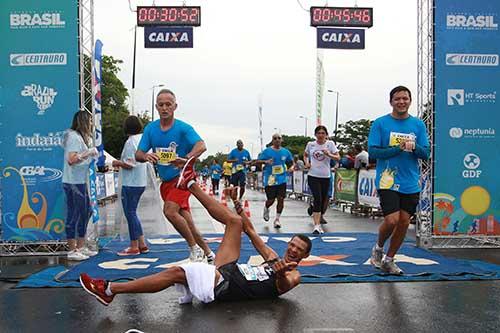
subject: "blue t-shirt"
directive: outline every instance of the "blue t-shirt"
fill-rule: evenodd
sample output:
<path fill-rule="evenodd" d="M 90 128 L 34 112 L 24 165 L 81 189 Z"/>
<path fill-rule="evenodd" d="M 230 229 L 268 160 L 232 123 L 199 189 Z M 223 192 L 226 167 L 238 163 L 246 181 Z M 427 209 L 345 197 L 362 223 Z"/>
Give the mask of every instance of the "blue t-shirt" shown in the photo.
<path fill-rule="evenodd" d="M 122 182 L 122 186 L 133 187 L 143 187 L 147 186 L 147 163 L 140 163 L 135 160 L 135 154 L 139 143 L 141 138 L 141 134 L 137 134 L 129 137 L 126 142 L 123 149 L 120 160 L 134 167 L 130 169 L 121 168 Z"/>
<path fill-rule="evenodd" d="M 402 151 L 396 155 L 385 159 L 377 158 L 376 177 L 376 185 L 377 189 L 387 189 L 407 194 L 419 192 L 421 189 L 419 183 L 420 172 L 418 163 L 418 159 L 414 152 Z M 375 120 L 371 126 L 368 142 L 369 147 L 387 148 L 389 147 L 398 146 L 402 139 L 410 138 L 415 140 L 416 144 L 427 149 L 429 145 L 425 124 L 418 118 L 411 116 L 405 119 L 395 119 L 389 114 Z"/>
<path fill-rule="evenodd" d="M 69 129 L 65 133 L 63 144 L 64 148 L 64 158 L 62 182 L 68 184 L 86 184 L 89 174 L 89 165 L 93 158 L 88 158 L 78 163 L 72 164 L 74 165 L 69 165 L 68 161 L 68 157 L 70 153 L 74 152 L 79 153 L 86 151 L 88 147 L 81 135 L 77 132 L 73 130 Z"/>
<path fill-rule="evenodd" d="M 263 171 L 264 181 L 264 187 L 277 185 L 286 184 L 287 180 L 287 175 L 286 171 L 287 169 L 286 162 L 290 163 L 293 162 L 293 157 L 290 151 L 285 148 L 281 148 L 278 150 L 273 149 L 272 147 L 268 147 L 259 154 L 258 160 L 266 160 L 273 159 L 273 164 L 266 164 Z"/>
<path fill-rule="evenodd" d="M 210 170 L 211 174 L 211 178 L 217 180 L 219 180 L 221 177 L 222 171 L 222 167 L 218 164 L 214 164 L 216 165 L 211 165 Z"/>
<path fill-rule="evenodd" d="M 236 148 L 229 153 L 229 154 L 227 158 L 229 160 L 235 160 L 237 161 L 232 163 L 232 171 L 233 175 L 234 173 L 242 171 L 244 173 L 246 173 L 246 168 L 244 162 L 247 162 L 251 160 L 251 157 L 249 153 L 246 149 L 242 149 L 241 151 Z"/>
<path fill-rule="evenodd" d="M 204 176 L 208 177 L 208 176 L 210 172 L 211 171 L 207 168 L 209 167 L 204 167 L 201 171 L 201 175 Z"/>
<path fill-rule="evenodd" d="M 180 169 L 171 165 L 170 162 L 178 157 L 184 158 L 192 149 L 196 142 L 203 140 L 195 131 L 192 126 L 176 118 L 171 128 L 165 131 L 161 130 L 160 124 L 160 120 L 153 121 L 145 127 L 138 149 L 146 153 L 151 149 L 159 155 L 160 159 L 157 165 L 160 178 L 164 181 L 169 181 L 177 177 L 180 173 Z"/>

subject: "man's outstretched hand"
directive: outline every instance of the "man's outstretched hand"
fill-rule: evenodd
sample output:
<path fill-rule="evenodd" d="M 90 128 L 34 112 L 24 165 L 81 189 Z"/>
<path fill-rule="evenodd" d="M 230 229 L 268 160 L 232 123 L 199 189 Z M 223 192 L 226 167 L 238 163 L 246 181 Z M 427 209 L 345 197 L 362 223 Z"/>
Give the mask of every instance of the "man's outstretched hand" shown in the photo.
<path fill-rule="evenodd" d="M 278 275 L 283 275 L 288 271 L 290 271 L 296 268 L 297 267 L 297 263 L 295 262 L 284 262 L 286 261 L 282 259 L 280 260 L 271 266 L 274 272 Z"/>

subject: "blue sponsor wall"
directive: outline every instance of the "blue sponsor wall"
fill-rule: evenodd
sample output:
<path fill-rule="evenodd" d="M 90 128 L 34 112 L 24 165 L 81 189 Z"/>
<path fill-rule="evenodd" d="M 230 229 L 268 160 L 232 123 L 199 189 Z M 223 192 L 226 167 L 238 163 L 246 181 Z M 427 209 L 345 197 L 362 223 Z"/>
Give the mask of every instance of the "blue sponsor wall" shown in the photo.
<path fill-rule="evenodd" d="M 435 127 L 434 138 L 435 142 L 434 163 L 434 235 L 463 234 L 479 234 L 500 235 L 500 149 L 500 112 L 497 94 L 500 90 L 500 69 L 498 60 L 500 52 L 500 2 L 488 0 L 465 1 L 445 0 L 435 0 Z"/>
<path fill-rule="evenodd" d="M 78 0 L 53 0 L 49 1 L 33 0 L 2 0 L 0 15 L 0 34 L 3 38 L 0 53 L 0 177 L 2 193 L 1 239 L 12 241 L 35 241 L 61 239 L 65 238 L 64 227 L 64 197 L 61 184 L 63 153 L 61 145 L 64 130 L 70 126 L 73 114 L 79 109 L 78 44 L 78 26 L 77 22 Z"/>

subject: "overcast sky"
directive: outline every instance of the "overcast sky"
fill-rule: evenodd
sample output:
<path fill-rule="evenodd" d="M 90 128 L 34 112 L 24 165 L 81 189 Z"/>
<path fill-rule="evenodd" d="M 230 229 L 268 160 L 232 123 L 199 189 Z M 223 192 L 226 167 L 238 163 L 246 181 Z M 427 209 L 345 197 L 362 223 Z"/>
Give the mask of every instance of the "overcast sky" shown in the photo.
<path fill-rule="evenodd" d="M 264 143 L 268 142 L 273 132 L 279 131 L 288 135 L 304 135 L 305 120 L 299 115 L 308 117 L 308 134 L 312 136 L 315 124 L 316 60 L 316 31 L 310 24 L 309 12 L 301 8 L 300 4 L 306 8 L 325 5 L 326 1 L 306 0 L 202 0 L 186 1 L 187 5 L 201 5 L 201 27 L 194 27 L 194 49 L 144 49 L 144 28 L 137 29 L 136 85 L 134 103 L 135 111 L 151 110 L 152 85 L 163 84 L 177 94 L 178 107 L 176 117 L 192 124 L 207 144 L 208 152 L 203 157 L 235 147 L 235 141 L 241 137 L 254 158 L 260 149 L 258 126 L 258 98 L 262 94 Z M 364 118 L 372 119 L 389 112 L 388 93 L 392 87 L 401 84 L 410 88 L 415 96 L 410 112 L 416 115 L 417 58 L 417 1 L 383 0 L 334 1 L 330 0 L 328 6 L 374 7 L 374 26 L 366 31 L 366 50 L 323 50 L 325 74 L 325 91 L 323 103 L 323 123 L 331 132 L 334 127 L 335 94 L 327 93 L 327 89 L 339 91 L 339 123 Z M 119 76 L 131 93 L 132 79 L 133 29 L 136 22 L 136 14 L 131 12 L 127 0 L 95 0 L 95 37 L 103 42 L 103 53 L 124 61 Z M 156 5 L 182 5 L 183 1 L 156 0 Z M 131 0 L 133 8 L 138 5 L 151 5 L 153 1 Z"/>

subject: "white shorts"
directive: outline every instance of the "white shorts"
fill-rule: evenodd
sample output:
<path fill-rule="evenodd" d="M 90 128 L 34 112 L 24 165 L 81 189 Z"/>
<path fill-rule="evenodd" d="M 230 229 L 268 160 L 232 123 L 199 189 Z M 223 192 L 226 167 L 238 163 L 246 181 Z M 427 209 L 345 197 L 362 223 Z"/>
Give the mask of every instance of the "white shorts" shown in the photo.
<path fill-rule="evenodd" d="M 206 263 L 196 262 L 194 263 L 190 263 L 179 265 L 184 271 L 186 276 L 187 286 L 180 284 L 176 284 L 176 289 L 184 294 L 179 299 L 179 304 L 190 303 L 192 300 L 193 296 L 200 301 L 204 303 L 209 303 L 214 301 L 215 266 Z"/>

